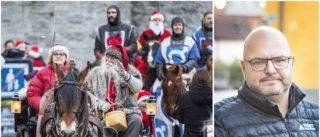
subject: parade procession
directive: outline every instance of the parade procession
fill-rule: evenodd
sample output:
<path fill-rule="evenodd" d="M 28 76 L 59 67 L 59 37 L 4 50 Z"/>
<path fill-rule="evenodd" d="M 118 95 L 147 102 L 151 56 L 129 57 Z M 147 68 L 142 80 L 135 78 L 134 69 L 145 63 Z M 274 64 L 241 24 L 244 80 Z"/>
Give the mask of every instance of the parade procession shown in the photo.
<path fill-rule="evenodd" d="M 0 117 L 1 137 L 319 137 L 319 80 L 320 55 L 319 4 L 319 0 L 303 1 L 267 1 L 263 0 L 247 1 L 208 0 L 204 1 L 121 1 L 1 1 L 1 104 Z"/>
<path fill-rule="evenodd" d="M 122 2 L 103 2 L 105 8 L 90 14 L 99 14 L 100 20 L 92 30 L 86 28 L 85 22 L 81 23 L 84 30 L 80 33 L 87 33 L 86 37 L 90 35 L 93 39 L 79 38 L 89 40 L 90 46 L 70 46 L 70 42 L 78 39 L 62 39 L 64 31 L 60 27 L 69 26 L 62 21 L 67 19 L 61 11 L 57 11 L 63 2 L 24 2 L 16 3 L 8 2 L 1 5 L 27 5 L 32 5 L 42 10 L 41 5 L 52 5 L 58 7 L 50 12 L 50 31 L 46 34 L 35 32 L 41 36 L 29 40 L 27 34 L 21 37 L 13 37 L 6 40 L 2 49 L 2 92 L 2 97 L 11 100 L 11 112 L 14 116 L 14 135 L 20 137 L 59 137 L 119 137 L 149 137 L 207 136 L 207 131 L 212 131 L 212 74 L 212 27 L 213 23 L 212 2 L 189 2 L 189 4 L 208 5 L 206 10 L 197 11 L 197 20 L 191 21 L 182 14 L 174 14 L 175 10 L 163 13 L 160 7 L 161 4 L 170 5 L 170 2 L 153 2 L 159 5 L 155 6 L 141 14 L 144 19 L 144 30 L 137 32 L 135 26 L 127 18 L 127 6 Z M 143 4 L 148 2 L 138 2 L 134 4 Z M 72 22 L 78 19 L 68 19 Z M 72 29 L 71 25 L 66 29 Z M 86 36 L 82 34 L 76 37 Z"/>

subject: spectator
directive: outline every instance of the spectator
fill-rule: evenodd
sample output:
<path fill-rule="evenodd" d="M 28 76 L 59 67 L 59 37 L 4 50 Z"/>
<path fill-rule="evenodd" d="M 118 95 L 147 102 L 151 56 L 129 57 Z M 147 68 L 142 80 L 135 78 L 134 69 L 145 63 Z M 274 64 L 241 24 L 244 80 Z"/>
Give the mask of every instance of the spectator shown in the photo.
<path fill-rule="evenodd" d="M 30 50 L 29 49 L 26 53 L 27 57 L 32 59 L 33 61 L 33 66 L 34 70 L 39 70 L 46 66 L 45 62 L 43 60 L 42 56 L 40 54 L 41 49 L 39 49 L 39 46 L 35 45 L 31 47 Z"/>
<path fill-rule="evenodd" d="M 146 134 L 150 135 L 150 121 L 149 116 L 148 116 L 146 111 L 147 107 L 147 104 L 149 100 L 149 98 L 152 94 L 150 92 L 146 91 L 142 91 L 138 93 L 137 101 L 138 105 L 142 113 L 142 121 L 144 125 L 144 130 L 149 132 Z M 152 125 L 152 136 L 154 133 L 154 124 L 151 119 Z"/>
<path fill-rule="evenodd" d="M 24 41 L 20 40 L 19 39 L 16 43 L 16 47 L 13 49 L 8 50 L 7 58 L 23 58 L 25 57 L 25 53 L 26 45 Z"/>
<path fill-rule="evenodd" d="M 180 100 L 178 108 L 178 118 L 179 122 L 184 124 L 185 130 L 183 136 L 184 137 L 203 137 L 205 132 L 206 126 L 212 117 L 212 106 L 213 102 L 212 97 L 212 87 L 208 86 L 211 84 L 210 76 L 208 71 L 204 69 L 200 69 L 195 73 L 193 77 L 190 91 L 188 92 L 183 93 Z"/>
<path fill-rule="evenodd" d="M 14 48 L 14 42 L 11 40 L 7 40 L 4 45 L 4 51 L 1 55 L 4 57 L 7 57 L 8 53 L 9 50 Z"/>

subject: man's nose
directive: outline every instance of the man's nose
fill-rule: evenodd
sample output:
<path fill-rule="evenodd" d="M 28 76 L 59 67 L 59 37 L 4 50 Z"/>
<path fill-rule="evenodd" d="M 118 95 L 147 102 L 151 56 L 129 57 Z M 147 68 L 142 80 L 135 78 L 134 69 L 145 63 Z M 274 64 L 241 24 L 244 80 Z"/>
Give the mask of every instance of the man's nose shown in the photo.
<path fill-rule="evenodd" d="M 267 73 L 272 74 L 276 73 L 276 69 L 273 64 L 271 60 L 269 60 L 268 59 L 267 64 L 265 71 Z"/>

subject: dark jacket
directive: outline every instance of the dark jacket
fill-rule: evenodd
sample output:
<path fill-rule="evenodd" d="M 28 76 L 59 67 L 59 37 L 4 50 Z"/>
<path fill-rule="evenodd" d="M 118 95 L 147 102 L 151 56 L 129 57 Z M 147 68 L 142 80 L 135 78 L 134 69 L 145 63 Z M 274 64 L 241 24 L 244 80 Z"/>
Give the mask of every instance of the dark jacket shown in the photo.
<path fill-rule="evenodd" d="M 213 105 L 212 98 L 212 88 L 208 86 L 199 84 L 190 89 L 190 91 L 183 94 L 182 95 L 179 103 L 178 112 L 178 119 L 180 123 L 184 123 L 185 125 L 184 137 L 202 137 L 204 131 L 206 127 L 202 126 L 210 121 L 210 120 L 212 116 L 212 103 Z"/>
<path fill-rule="evenodd" d="M 238 96 L 225 99 L 215 104 L 215 136 L 218 137 L 255 137 L 259 136 L 268 137 L 274 136 L 281 137 L 315 137 L 319 136 L 319 106 L 304 100 L 305 95 L 293 82 L 289 91 L 289 109 L 284 119 L 276 104 L 264 98 L 259 96 L 248 88 L 248 87 L 245 81 L 244 83 L 238 92 Z"/>

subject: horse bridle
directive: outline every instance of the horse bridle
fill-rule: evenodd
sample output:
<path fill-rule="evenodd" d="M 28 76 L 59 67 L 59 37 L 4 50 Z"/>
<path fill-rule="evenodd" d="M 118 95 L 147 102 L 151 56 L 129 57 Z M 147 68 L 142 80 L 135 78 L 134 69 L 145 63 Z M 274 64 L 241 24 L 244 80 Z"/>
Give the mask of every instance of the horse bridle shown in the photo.
<path fill-rule="evenodd" d="M 58 89 L 65 85 L 75 85 L 77 88 L 81 93 L 81 98 L 85 96 L 85 91 L 78 86 L 85 86 L 85 85 L 78 83 L 75 79 L 74 72 L 74 68 L 71 68 L 71 71 L 67 73 L 71 73 L 72 78 L 73 76 L 73 81 L 63 81 L 58 83 L 60 84 L 59 86 L 54 88 L 54 98 L 55 106 L 54 111 L 59 114 L 55 114 L 56 118 L 56 122 L 55 124 L 57 127 L 59 133 L 62 137 L 64 134 L 63 130 L 62 132 L 60 126 L 60 125 L 62 121 L 61 119 L 62 115 L 66 112 L 59 112 L 59 105 L 60 101 L 57 93 L 59 92 Z M 78 128 L 82 126 L 82 122 L 79 126 L 78 121 L 78 120 L 83 109 L 82 108 L 83 104 L 84 106 L 83 100 L 81 100 L 80 105 L 79 111 L 73 110 L 73 112 L 76 116 L 76 122 L 75 120 L 76 125 L 76 129 L 75 132 L 72 133 L 72 136 L 77 134 Z M 87 131 L 88 133 L 88 130 Z"/>

